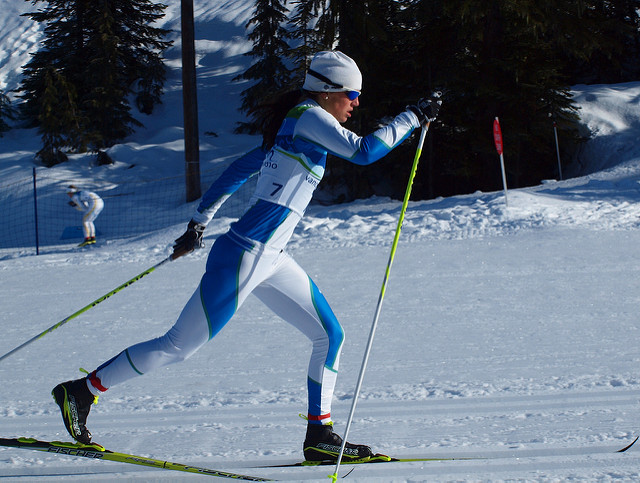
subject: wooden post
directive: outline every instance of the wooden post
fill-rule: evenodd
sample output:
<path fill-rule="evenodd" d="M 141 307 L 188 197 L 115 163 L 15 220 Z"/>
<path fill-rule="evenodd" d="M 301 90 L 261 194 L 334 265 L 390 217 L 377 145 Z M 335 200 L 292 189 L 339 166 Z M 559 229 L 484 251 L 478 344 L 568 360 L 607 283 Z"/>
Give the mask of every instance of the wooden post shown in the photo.
<path fill-rule="evenodd" d="M 199 158 L 199 143 L 196 72 L 195 65 L 195 45 L 193 0 L 181 0 L 182 75 L 183 91 L 183 109 L 184 125 L 186 202 L 198 200 L 201 196 Z"/>

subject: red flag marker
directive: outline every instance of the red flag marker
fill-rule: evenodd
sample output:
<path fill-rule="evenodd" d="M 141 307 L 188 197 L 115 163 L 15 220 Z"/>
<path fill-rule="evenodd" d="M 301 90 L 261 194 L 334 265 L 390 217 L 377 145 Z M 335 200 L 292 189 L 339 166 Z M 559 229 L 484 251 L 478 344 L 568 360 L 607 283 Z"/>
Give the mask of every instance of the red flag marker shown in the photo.
<path fill-rule="evenodd" d="M 493 133 L 496 149 L 499 155 L 503 155 L 503 147 L 502 134 L 500 126 L 498 117 L 495 117 L 493 125 Z"/>
<path fill-rule="evenodd" d="M 503 147 L 502 133 L 501 130 L 498 117 L 495 117 L 493 125 L 493 133 L 495 145 L 500 158 L 503 186 L 505 198 L 505 204 L 508 208 L 507 184 L 506 179 L 506 175 L 504 166 Z"/>

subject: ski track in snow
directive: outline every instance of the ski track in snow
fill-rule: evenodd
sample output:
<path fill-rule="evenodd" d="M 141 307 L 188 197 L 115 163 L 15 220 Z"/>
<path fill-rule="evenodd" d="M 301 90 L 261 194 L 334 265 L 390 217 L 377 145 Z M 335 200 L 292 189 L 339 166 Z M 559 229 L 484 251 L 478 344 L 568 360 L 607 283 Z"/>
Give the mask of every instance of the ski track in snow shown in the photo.
<path fill-rule="evenodd" d="M 347 479 L 357 481 L 420 481 L 544 479 L 633 479 L 638 473 L 637 451 L 614 453 L 635 437 L 640 385 L 635 369 L 639 358 L 634 339 L 638 287 L 638 231 L 544 230 L 532 233 L 484 239 L 404 243 L 398 251 L 372 355 L 349 439 L 371 443 L 377 451 L 405 457 L 490 457 L 484 460 L 426 462 L 356 467 Z M 107 393 L 92 411 L 89 424 L 96 440 L 110 449 L 199 466 L 291 481 L 324 480 L 332 467 L 280 469 L 254 467 L 299 460 L 305 423 L 296 416 L 305 406 L 304 376 L 308 345 L 252 298 L 223 332 L 186 362 L 137 379 Z M 10 387 L 27 387 L 18 393 L 1 393 L 3 435 L 68 440 L 48 392 L 53 382 L 72 376 L 79 363 L 91 368 L 128 344 L 166 329 L 188 295 L 175 290 L 175 286 L 194 284 L 193 276 L 202 270 L 204 251 L 175 264 L 171 264 L 94 309 L 93 316 L 74 321 L 3 362 L 0 373 Z M 388 249 L 384 244 L 322 251 L 299 248 L 293 253 L 324 290 L 345 325 L 347 336 L 333 414 L 338 432 L 343 430 Z M 92 286 L 83 280 L 93 272 L 65 262 L 67 254 L 6 260 L 3 276 L 15 290 L 1 300 L 16 321 L 25 311 L 25 303 L 38 293 L 38 304 L 27 311 L 52 321 L 130 276 L 131 265 L 120 251 L 122 259 L 94 265 L 104 277 Z M 70 478 L 177 481 L 200 476 L 19 450 L 0 450 L 0 475 L 21 481 Z M 25 338 L 25 328 L 15 324 L 4 333 L 7 346 L 14 347 Z M 37 317 L 29 318 L 29 336 L 42 326 Z M 34 367 L 33 357 L 55 362 Z M 68 282 L 48 290 L 54 277 Z M 141 298 L 155 301 L 140 311 Z M 80 333 L 79 346 L 67 338 Z M 95 255 L 115 254 L 108 247 Z M 618 242 L 617 251 L 605 249 Z"/>
<path fill-rule="evenodd" d="M 444 467 L 454 475 L 470 465 L 491 467 L 492 473 L 501 460 L 518 459 L 518 467 L 536 464 L 538 471 L 563 467 L 570 469 L 574 457 L 580 457 L 580 466 L 587 459 L 616 462 L 638 461 L 631 453 L 622 455 L 614 453 L 632 440 L 632 434 L 622 431 L 608 438 L 596 433 L 588 433 L 589 424 L 596 424 L 603 419 L 621 417 L 636 411 L 640 389 L 622 391 L 614 390 L 552 395 L 506 396 L 400 402 L 395 406 L 386 402 L 363 402 L 360 406 L 360 417 L 355 422 L 358 436 L 392 441 L 388 448 L 380 446 L 378 450 L 408 457 L 423 457 L 492 458 L 488 461 L 420 463 L 422 472 L 432 466 L 436 476 Z M 253 448 L 252 439 L 273 431 L 282 435 L 295 432 L 294 425 L 282 426 L 262 421 L 244 407 L 222 407 L 215 408 L 213 419 L 211 409 L 167 410 L 146 410 L 141 414 L 109 415 L 92 414 L 92 427 L 95 432 L 106 435 L 99 440 L 109 448 L 108 441 L 119 434 L 127 434 L 132 442 L 127 451 L 147 456 L 155 456 L 149 450 L 167 445 L 181 448 L 182 461 L 190 464 L 228 470 L 247 469 L 257 466 L 294 461 L 298 454 L 289 455 L 290 441 L 273 438 L 270 451 L 261 453 Z M 22 452 L 24 464 L 41 465 L 62 475 L 91 469 L 97 473 L 140 473 L 139 478 L 154 471 L 115 463 L 77 461 L 70 459 L 67 465 L 61 464 L 61 457 L 41 455 L 31 458 Z M 28 424 L 29 432 L 36 437 L 50 435 L 51 416 L 30 416 Z M 288 406 L 277 404 L 268 408 L 268 421 L 286 421 L 291 410 Z M 24 419 L 3 424 L 3 431 L 10 433 L 25 431 Z M 470 425 L 487 428 L 500 428 L 500 434 L 467 433 Z M 292 470 L 279 470 L 278 478 L 288 477 L 288 473 L 313 473 L 323 469 L 304 468 Z M 204 443 L 213 433 L 217 446 L 236 448 L 228 451 L 215 451 Z M 554 421 L 555 429 L 542 435 L 539 431 L 545 420 Z M 273 477 L 274 470 L 259 468 L 254 473 Z M 373 470 L 368 467 L 358 466 L 353 476 Z M 428 443 L 416 444 L 426 432 L 430 435 Z M 336 405 L 339 411 L 347 411 L 345 403 Z M 496 436 L 504 437 L 502 444 L 496 445 Z M 583 427 L 573 426 L 577 419 Z M 367 477 L 381 477 L 377 472 Z M 397 450 L 405 445 L 412 449 Z M 211 424 L 202 423 L 212 418 Z M 366 428 L 375 428 L 370 434 Z"/>
<path fill-rule="evenodd" d="M 631 478 L 638 476 L 638 452 L 615 453 L 633 439 L 631 434 L 622 431 L 609 438 L 588 431 L 589 424 L 596 424 L 603 419 L 621 417 L 636 412 L 640 390 L 538 396 L 514 396 L 405 403 L 398 407 L 385 403 L 361 403 L 359 414 L 365 415 L 354 422 L 358 436 L 392 441 L 387 452 L 404 457 L 461 458 L 456 461 L 440 461 L 367 466 L 357 466 L 347 479 L 357 481 L 421 481 L 473 479 L 544 479 L 548 477 L 581 480 L 586 470 L 595 479 Z M 209 410 L 146 412 L 142 415 L 108 416 L 94 416 L 92 422 L 93 429 L 107 434 L 101 441 L 108 446 L 109 435 L 126 434 L 132 443 L 126 450 L 140 455 L 155 457 L 162 447 L 180 448 L 181 463 L 289 481 L 323 480 L 333 467 L 284 469 L 259 468 L 263 466 L 296 461 L 298 454 L 287 454 L 291 445 L 287 438 L 271 438 L 269 452 L 256 451 L 253 440 L 267 433 L 284 435 L 295 433 L 295 428 L 264 422 L 243 408 L 222 407 L 216 410 L 214 424 L 202 424 L 212 416 Z M 205 477 L 143 468 L 122 464 L 69 458 L 19 451 L 22 468 L 3 470 L 3 476 L 20 475 L 19 481 L 32 481 L 25 473 L 38 475 L 33 481 L 40 481 L 43 476 L 56 482 L 72 476 L 101 480 L 167 480 Z M 48 434 L 50 417 L 31 417 L 29 421 L 30 434 Z M 268 421 L 287 421 L 290 407 L 268 407 Z M 469 433 L 468 427 L 500 428 L 499 434 Z M 236 449 L 227 451 L 215 451 L 204 443 L 209 435 L 215 438 L 216 446 Z M 24 431 L 24 422 L 3 426 L 4 431 Z M 554 429 L 539 433 L 546 421 L 554 421 Z M 426 431 L 430 434 L 429 443 L 415 444 Z M 350 470 L 352 466 L 342 465 L 341 475 Z M 494 442 L 504 436 L 502 445 Z M 411 449 L 399 450 L 406 443 Z M 376 448 L 384 453 L 387 449 L 383 446 Z M 587 428 L 574 425 L 577 420 Z M 347 411 L 343 403 L 338 409 Z"/>

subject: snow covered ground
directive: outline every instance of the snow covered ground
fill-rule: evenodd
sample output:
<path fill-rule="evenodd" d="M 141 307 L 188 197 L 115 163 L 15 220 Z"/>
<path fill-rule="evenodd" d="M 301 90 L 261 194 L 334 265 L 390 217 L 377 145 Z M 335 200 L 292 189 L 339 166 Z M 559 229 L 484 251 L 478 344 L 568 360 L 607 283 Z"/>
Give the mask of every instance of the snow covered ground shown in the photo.
<path fill-rule="evenodd" d="M 640 304 L 640 83 L 610 86 L 574 86 L 585 129 L 593 134 L 578 165 L 564 169 L 574 178 L 510 192 L 508 209 L 501 191 L 410 203 L 349 439 L 370 444 L 374 450 L 402 457 L 475 457 L 479 459 L 357 466 L 344 481 L 365 482 L 472 481 L 636 481 L 640 476 L 640 448 L 615 453 L 639 435 L 640 359 L 638 308 Z M 227 327 L 189 360 L 130 381 L 107 392 L 92 411 L 88 423 L 96 441 L 113 450 L 200 466 L 289 481 L 327 481 L 333 467 L 272 469 L 257 467 L 300 460 L 305 423 L 297 414 L 306 412 L 306 366 L 311 344 L 251 297 Z M 25 436 L 51 440 L 69 440 L 49 392 L 57 382 L 80 376 L 79 367 L 91 370 L 130 344 L 165 333 L 196 286 L 204 267 L 207 249 L 166 265 L 0 363 L 0 438 Z M 343 433 L 401 206 L 399 201 L 376 198 L 332 207 L 311 206 L 289 249 L 322 289 L 347 330 L 333 413 L 337 431 Z M 40 256 L 15 256 L 0 249 L 0 356 L 165 258 L 175 237 L 183 232 L 185 223 L 130 240 L 105 240 L 83 252 L 71 244 L 50 247 Z M 244 65 L 242 33 L 250 2 L 201 1 L 196 30 L 199 40 L 202 112 L 215 105 L 229 115 L 204 117 L 200 129 L 216 131 L 220 137 L 203 142 L 203 163 L 245 151 L 257 138 L 231 135 L 241 87 L 229 81 Z M 0 481 L 177 481 L 207 477 L 0 447 Z M 148 126 L 114 149 L 120 163 L 131 161 L 174 174 L 181 172 L 179 72 L 173 70 L 161 114 L 142 121 Z M 0 21 L 1 52 L 16 52 L 14 57 L 0 57 L 0 86 L 16 86 L 17 58 L 32 47 L 38 35 L 24 19 L 5 15 Z M 4 177 L 26 169 L 39 141 L 33 132 L 15 129 L 0 139 L 0 174 Z M 120 169 L 91 166 L 81 157 L 55 169 L 74 178 L 100 176 L 117 183 Z M 223 217 L 212 221 L 205 237 L 208 247 L 232 220 Z M 3 13 L 30 8 L 9 0 L 0 0 Z M 509 163 L 508 130 L 504 125 L 505 163 Z M 167 53 L 175 69 L 179 46 Z M 177 8 L 172 6 L 168 24 L 176 25 Z M 157 166 L 158 155 L 178 161 Z M 352 469 L 343 464 L 341 478 Z"/>

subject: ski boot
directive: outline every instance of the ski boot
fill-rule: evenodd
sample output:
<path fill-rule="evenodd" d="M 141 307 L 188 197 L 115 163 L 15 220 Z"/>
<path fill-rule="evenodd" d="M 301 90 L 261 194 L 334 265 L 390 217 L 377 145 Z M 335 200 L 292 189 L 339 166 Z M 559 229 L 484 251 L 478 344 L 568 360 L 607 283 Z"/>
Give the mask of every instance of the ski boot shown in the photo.
<path fill-rule="evenodd" d="M 92 404 L 97 402 L 97 397 L 92 394 L 87 386 L 87 382 L 86 378 L 83 378 L 65 382 L 57 385 L 52 391 L 52 396 L 60 408 L 65 426 L 70 435 L 78 442 L 84 444 L 90 444 L 91 440 L 91 434 L 86 427 L 86 421 Z"/>
<path fill-rule="evenodd" d="M 303 448 L 304 456 L 306 461 L 337 461 L 343 441 L 341 437 L 334 432 L 331 424 L 324 425 L 314 424 L 308 424 L 306 436 Z M 365 460 L 374 456 L 369 446 L 352 444 L 347 441 L 342 457 L 342 461 Z"/>
<path fill-rule="evenodd" d="M 89 237 L 85 238 L 83 242 L 77 245 L 79 247 L 83 247 L 95 243 L 95 238 L 94 238 Z"/>

